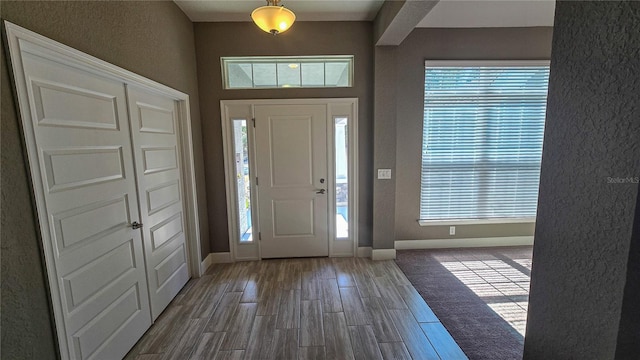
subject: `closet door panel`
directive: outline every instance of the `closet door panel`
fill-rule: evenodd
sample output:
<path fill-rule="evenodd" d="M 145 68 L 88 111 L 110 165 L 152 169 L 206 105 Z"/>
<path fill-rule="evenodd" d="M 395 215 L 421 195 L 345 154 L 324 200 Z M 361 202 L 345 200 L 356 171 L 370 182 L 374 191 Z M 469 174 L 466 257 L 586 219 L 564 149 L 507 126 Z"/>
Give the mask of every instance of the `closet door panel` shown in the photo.
<path fill-rule="evenodd" d="M 54 298 L 54 306 L 61 308 L 64 329 L 70 357 L 76 359 L 103 359 L 123 357 L 152 323 L 145 272 L 141 230 L 132 228 L 131 223 L 140 220 L 125 88 L 121 82 L 92 74 L 34 54 L 24 52 L 22 62 L 31 118 L 24 128 L 33 131 L 36 153 L 30 153 L 30 165 L 40 176 L 46 217 L 39 219 L 50 231 L 42 237 L 48 254 L 52 252 L 53 258 L 47 258 L 50 278 L 57 280 L 50 284 L 53 294 L 59 294 L 59 299 Z"/>
<path fill-rule="evenodd" d="M 157 318 L 188 280 L 187 248 L 185 238 L 183 197 L 179 147 L 177 135 L 177 105 L 174 100 L 131 86 L 127 90 L 130 119 L 141 208 L 142 227 L 151 306 L 153 319 Z"/>

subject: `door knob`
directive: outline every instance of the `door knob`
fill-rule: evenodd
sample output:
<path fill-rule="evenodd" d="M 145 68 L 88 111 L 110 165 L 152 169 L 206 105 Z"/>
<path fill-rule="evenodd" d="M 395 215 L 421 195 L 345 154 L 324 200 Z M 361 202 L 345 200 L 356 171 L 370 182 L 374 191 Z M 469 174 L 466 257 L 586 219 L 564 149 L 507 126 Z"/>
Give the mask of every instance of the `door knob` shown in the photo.
<path fill-rule="evenodd" d="M 131 227 L 134 229 L 138 229 L 142 227 L 144 225 L 140 223 L 139 223 L 135 221 L 131 224 Z"/>
<path fill-rule="evenodd" d="M 325 194 L 325 191 L 327 190 L 323 189 L 316 189 L 316 194 Z"/>

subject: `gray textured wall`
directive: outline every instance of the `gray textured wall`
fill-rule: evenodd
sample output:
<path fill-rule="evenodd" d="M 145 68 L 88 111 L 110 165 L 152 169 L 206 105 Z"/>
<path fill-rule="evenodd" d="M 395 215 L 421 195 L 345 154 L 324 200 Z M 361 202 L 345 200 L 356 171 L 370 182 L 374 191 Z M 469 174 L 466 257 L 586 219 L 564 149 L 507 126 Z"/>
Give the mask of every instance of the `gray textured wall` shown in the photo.
<path fill-rule="evenodd" d="M 640 177 L 640 2 L 596 2 L 570 1 L 557 3 L 552 52 L 550 82 L 534 249 L 527 329 L 524 352 L 524 359 L 614 359 L 635 213 L 638 182 L 610 183 L 607 178 Z"/>
<path fill-rule="evenodd" d="M 375 74 L 374 127 L 374 161 L 373 214 L 373 249 L 386 249 L 393 248 L 395 236 L 395 217 L 396 175 L 396 137 L 397 71 L 396 46 L 376 46 L 375 51 Z M 380 168 L 392 169 L 392 179 L 377 179 L 377 171 Z"/>
<path fill-rule="evenodd" d="M 372 194 L 373 124 L 373 69 L 372 22 L 297 22 L 291 30 L 277 36 L 262 32 L 251 22 L 222 23 L 195 23 L 196 46 L 206 171 L 209 219 L 211 226 L 211 252 L 229 252 L 223 160 L 222 137 L 220 118 L 220 100 L 279 98 L 324 98 L 359 97 L 359 169 L 360 175 L 359 234 L 361 246 L 371 245 Z M 222 90 L 220 56 L 326 55 L 335 55 L 355 54 L 354 88 L 316 89 L 264 89 Z"/>
<path fill-rule="evenodd" d="M 0 13 L 2 18 L 142 75 L 182 91 L 190 95 L 192 123 L 195 134 L 200 134 L 200 123 L 194 49 L 193 25 L 177 6 L 171 2 L 9 2 L 2 0 Z M 54 359 L 57 351 L 50 322 L 50 315 L 37 234 L 36 222 L 31 204 L 31 190 L 25 166 L 18 120 L 13 101 L 5 55 L 2 48 L 1 85 L 1 247 L 1 305 L 2 359 Z M 201 137 L 194 136 L 195 158 L 199 189 L 204 189 Z M 204 193 L 199 193 L 202 217 L 203 256 L 209 253 Z"/>
<path fill-rule="evenodd" d="M 18 125 L 15 116 L 15 109 L 9 93 L 8 73 L 4 56 L 2 56 L 0 74 L 2 90 L 0 132 L 0 147 L 1 169 L 0 184 L 1 200 L 0 227 L 1 255 L 0 259 L 1 297 L 1 343 L 3 359 L 54 359 L 57 350 L 51 323 L 52 317 L 49 310 L 48 295 L 44 279 L 35 220 L 30 197 L 31 192 L 24 163 Z"/>
<path fill-rule="evenodd" d="M 541 27 L 539 28 L 493 28 L 471 29 L 415 29 L 397 49 L 398 69 L 397 122 L 397 135 L 396 143 L 396 171 L 395 226 L 396 240 L 459 238 L 468 238 L 533 235 L 534 224 L 477 225 L 457 226 L 456 236 L 449 236 L 449 226 L 420 227 L 417 221 L 419 214 L 420 179 L 423 118 L 424 77 L 424 61 L 428 59 L 435 60 L 493 60 L 550 59 L 552 28 Z"/>
<path fill-rule="evenodd" d="M 616 359 L 635 359 L 640 353 L 640 320 L 640 308 L 637 301 L 640 297 L 640 189 L 637 196 L 634 226 L 627 265 L 627 270 L 626 283 L 623 298 L 623 302 L 618 333 L 616 351 Z"/>

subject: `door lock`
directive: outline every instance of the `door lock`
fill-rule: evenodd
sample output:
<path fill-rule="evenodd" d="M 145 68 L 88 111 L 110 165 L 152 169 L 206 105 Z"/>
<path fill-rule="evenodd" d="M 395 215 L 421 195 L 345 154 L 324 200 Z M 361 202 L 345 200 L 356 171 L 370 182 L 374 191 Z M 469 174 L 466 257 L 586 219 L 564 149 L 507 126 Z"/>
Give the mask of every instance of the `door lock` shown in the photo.
<path fill-rule="evenodd" d="M 138 229 L 142 227 L 144 225 L 140 223 L 139 223 L 135 221 L 131 224 L 131 227 L 134 229 Z"/>
<path fill-rule="evenodd" d="M 325 191 L 327 190 L 323 189 L 316 189 L 316 194 L 325 194 Z"/>

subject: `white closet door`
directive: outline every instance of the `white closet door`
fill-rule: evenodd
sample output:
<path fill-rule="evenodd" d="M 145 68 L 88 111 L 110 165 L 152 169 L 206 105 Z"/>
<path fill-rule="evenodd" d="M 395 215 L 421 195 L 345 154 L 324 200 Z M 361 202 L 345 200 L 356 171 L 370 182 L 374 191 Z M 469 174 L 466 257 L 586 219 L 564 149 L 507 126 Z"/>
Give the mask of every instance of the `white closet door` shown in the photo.
<path fill-rule="evenodd" d="M 126 108 L 125 87 L 123 83 L 96 76 L 25 52 L 23 56 L 23 66 L 37 154 L 31 153 L 30 164 L 41 173 L 46 215 L 39 220 L 51 230 L 43 239 L 54 258 L 47 258 L 49 271 L 54 271 L 57 283 L 51 283 L 54 304 L 62 308 L 63 326 L 70 357 L 76 359 L 117 359 L 123 357 L 151 324 L 141 233 L 130 226 L 135 220 L 140 222 L 129 125 Z"/>
<path fill-rule="evenodd" d="M 176 110 L 177 104 L 174 100 L 133 87 L 128 87 L 128 96 L 130 119 L 141 208 L 142 227 L 152 315 L 155 320 L 189 279 L 187 260 L 187 249 L 185 239 L 183 198 L 180 159 L 177 135 Z"/>

